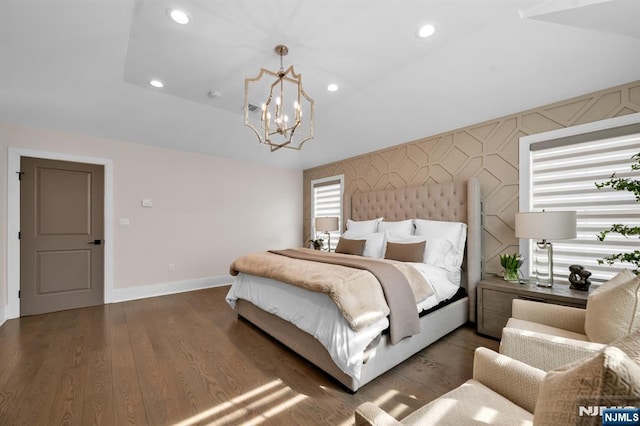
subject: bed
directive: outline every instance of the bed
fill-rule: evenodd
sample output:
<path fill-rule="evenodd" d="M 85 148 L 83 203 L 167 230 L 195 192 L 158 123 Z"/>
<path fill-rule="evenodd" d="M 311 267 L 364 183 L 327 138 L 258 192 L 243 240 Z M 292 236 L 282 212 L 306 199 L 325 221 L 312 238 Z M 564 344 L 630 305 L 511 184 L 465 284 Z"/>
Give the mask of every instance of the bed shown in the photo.
<path fill-rule="evenodd" d="M 274 279 L 239 273 L 226 299 L 240 317 L 250 322 L 317 366 L 351 391 L 356 392 L 359 388 L 467 322 L 475 320 L 475 304 L 476 284 L 481 278 L 481 208 L 479 182 L 474 177 L 466 181 L 357 193 L 348 200 L 350 222 L 359 223 L 381 218 L 390 223 L 412 220 L 439 221 L 465 224 L 464 256 L 456 285 L 463 289 L 443 298 L 430 297 L 429 303 L 422 303 L 423 310 L 418 320 L 419 331 L 414 335 L 391 344 L 388 318 L 377 319 L 356 332 L 339 324 L 340 313 L 327 295 L 292 286 Z M 343 341 L 348 334 L 356 343 L 353 348 L 344 351 L 344 360 L 338 359 L 331 341 Z M 420 267 L 430 280 L 441 275 L 441 270 L 425 264 Z M 278 301 L 275 305 L 265 302 L 267 298 Z"/>

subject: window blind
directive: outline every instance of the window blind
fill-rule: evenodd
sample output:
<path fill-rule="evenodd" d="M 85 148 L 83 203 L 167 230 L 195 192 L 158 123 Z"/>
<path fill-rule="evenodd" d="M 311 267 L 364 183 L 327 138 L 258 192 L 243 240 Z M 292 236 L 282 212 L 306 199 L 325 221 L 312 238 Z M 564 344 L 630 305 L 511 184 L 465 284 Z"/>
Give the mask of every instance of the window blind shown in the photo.
<path fill-rule="evenodd" d="M 327 242 L 326 234 L 322 233 L 316 233 L 314 219 L 317 217 L 339 217 L 339 230 L 330 232 L 331 238 L 331 250 L 335 250 L 339 238 L 341 234 L 342 224 L 342 198 L 343 192 L 341 176 L 337 176 L 320 180 L 312 181 L 312 209 L 311 226 L 313 237 L 324 238 L 325 249 Z"/>
<path fill-rule="evenodd" d="M 630 191 L 617 191 L 610 188 L 597 189 L 594 183 L 608 181 L 615 171 L 617 177 L 630 177 L 639 174 L 631 170 L 632 156 L 640 152 L 640 132 L 636 134 L 586 142 L 543 147 L 531 145 L 531 211 L 550 211 L 575 210 L 577 215 L 577 239 L 552 241 L 554 249 L 554 280 L 559 283 L 567 283 L 568 265 L 579 264 L 592 272 L 591 280 L 594 284 L 606 281 L 622 269 L 631 265 L 623 263 L 599 265 L 596 260 L 615 253 L 631 251 L 638 247 L 638 239 L 633 237 L 628 238 L 612 233 L 602 242 L 597 239 L 597 235 L 614 224 L 640 225 L 640 205 Z"/>

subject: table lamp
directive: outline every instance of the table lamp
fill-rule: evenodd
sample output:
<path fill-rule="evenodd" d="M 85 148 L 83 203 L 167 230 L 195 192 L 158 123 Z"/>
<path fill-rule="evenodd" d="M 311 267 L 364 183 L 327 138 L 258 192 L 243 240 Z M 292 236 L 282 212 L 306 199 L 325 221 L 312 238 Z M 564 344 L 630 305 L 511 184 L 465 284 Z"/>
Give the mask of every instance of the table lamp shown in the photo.
<path fill-rule="evenodd" d="M 541 212 L 521 212 L 515 214 L 515 234 L 516 238 L 537 240 L 536 245 L 541 251 L 546 251 L 548 268 L 548 277 L 542 278 L 537 260 L 537 256 L 534 257 L 536 270 L 536 284 L 541 287 L 552 287 L 553 283 L 553 251 L 552 244 L 547 240 L 556 240 L 571 239 L 576 237 L 576 211 L 557 211 L 549 212 L 543 211 Z"/>
<path fill-rule="evenodd" d="M 339 230 L 339 217 L 315 217 L 315 228 L 316 232 L 322 232 L 328 236 L 328 250 L 326 251 L 331 251 L 330 232 Z"/>

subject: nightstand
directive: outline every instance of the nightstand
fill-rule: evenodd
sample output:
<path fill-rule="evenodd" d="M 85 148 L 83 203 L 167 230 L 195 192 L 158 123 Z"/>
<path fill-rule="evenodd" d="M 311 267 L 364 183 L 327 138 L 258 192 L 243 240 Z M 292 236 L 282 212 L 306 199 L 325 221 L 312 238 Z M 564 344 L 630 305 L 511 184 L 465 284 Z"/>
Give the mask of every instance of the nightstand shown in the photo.
<path fill-rule="evenodd" d="M 511 316 L 512 300 L 516 298 L 581 308 L 586 308 L 588 292 L 569 289 L 569 285 L 556 285 L 550 288 L 539 287 L 534 284 L 523 284 L 508 282 L 498 276 L 491 276 L 480 281 L 477 286 L 477 329 L 479 333 L 499 339 L 501 338 L 502 330 Z"/>

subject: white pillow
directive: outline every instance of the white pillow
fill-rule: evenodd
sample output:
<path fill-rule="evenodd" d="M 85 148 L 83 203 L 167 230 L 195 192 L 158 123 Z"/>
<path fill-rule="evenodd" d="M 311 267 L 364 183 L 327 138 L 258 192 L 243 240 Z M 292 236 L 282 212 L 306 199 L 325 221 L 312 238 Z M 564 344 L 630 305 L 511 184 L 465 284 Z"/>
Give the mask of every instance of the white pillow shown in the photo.
<path fill-rule="evenodd" d="M 463 260 L 467 226 L 465 223 L 457 222 L 439 221 L 419 219 L 415 219 L 415 235 L 425 237 L 427 241 L 425 253 L 425 263 L 429 263 L 450 270 L 456 270 L 460 268 Z"/>
<path fill-rule="evenodd" d="M 414 232 L 414 227 L 412 218 L 407 220 L 397 221 L 383 221 L 378 224 L 378 232 L 388 232 L 392 233 L 396 235 L 412 235 Z"/>
<path fill-rule="evenodd" d="M 625 269 L 610 280 L 588 295 L 587 307 L 585 317 L 585 333 L 591 341 L 608 344 L 624 336 L 640 329 L 640 276 L 635 276 L 629 269 Z"/>
<path fill-rule="evenodd" d="M 346 230 L 341 236 L 348 239 L 364 239 L 366 240 L 362 256 L 368 257 L 383 258 L 385 245 L 386 245 L 385 237 L 385 233 L 358 233 L 350 230 Z"/>
<path fill-rule="evenodd" d="M 359 234 L 371 234 L 377 232 L 378 224 L 384 219 L 381 217 L 376 219 L 363 221 L 356 221 L 349 219 L 347 221 L 347 225 L 346 227 L 347 231 L 351 231 L 355 232 Z"/>

